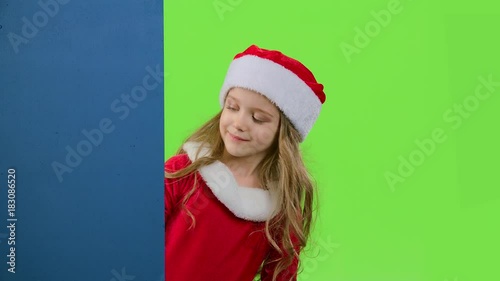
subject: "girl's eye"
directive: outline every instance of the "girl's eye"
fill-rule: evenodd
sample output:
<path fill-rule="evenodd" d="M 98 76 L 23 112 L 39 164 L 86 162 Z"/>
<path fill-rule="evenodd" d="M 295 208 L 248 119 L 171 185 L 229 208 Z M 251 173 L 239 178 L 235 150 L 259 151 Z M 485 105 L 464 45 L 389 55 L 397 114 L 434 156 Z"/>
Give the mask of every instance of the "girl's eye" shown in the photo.
<path fill-rule="evenodd" d="M 256 118 L 253 115 L 252 117 L 253 121 L 258 124 L 261 124 L 265 122 L 265 121 L 260 120 Z M 226 108 L 227 109 L 231 111 L 237 111 L 237 109 L 229 105 L 227 105 Z"/>
<path fill-rule="evenodd" d="M 259 124 L 263 123 L 264 121 L 257 119 L 254 117 L 252 117 L 254 121 L 255 122 Z"/>

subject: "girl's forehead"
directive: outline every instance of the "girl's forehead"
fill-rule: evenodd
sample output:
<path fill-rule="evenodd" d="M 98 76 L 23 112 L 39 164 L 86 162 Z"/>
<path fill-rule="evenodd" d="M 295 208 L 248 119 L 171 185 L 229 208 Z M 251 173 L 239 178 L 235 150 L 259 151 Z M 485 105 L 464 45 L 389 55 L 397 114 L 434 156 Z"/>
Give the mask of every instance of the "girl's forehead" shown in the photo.
<path fill-rule="evenodd" d="M 251 102 L 267 104 L 272 105 L 272 103 L 268 98 L 261 94 L 257 92 L 250 90 L 242 88 L 235 88 L 228 92 L 227 97 L 232 99 L 236 101 L 247 102 Z"/>
<path fill-rule="evenodd" d="M 258 109 L 265 109 L 268 111 L 278 112 L 278 108 L 266 97 L 254 91 L 247 90 L 243 92 L 241 91 L 236 91 L 228 93 L 227 100 L 231 100 L 243 105 L 249 106 L 250 107 L 254 107 Z"/>

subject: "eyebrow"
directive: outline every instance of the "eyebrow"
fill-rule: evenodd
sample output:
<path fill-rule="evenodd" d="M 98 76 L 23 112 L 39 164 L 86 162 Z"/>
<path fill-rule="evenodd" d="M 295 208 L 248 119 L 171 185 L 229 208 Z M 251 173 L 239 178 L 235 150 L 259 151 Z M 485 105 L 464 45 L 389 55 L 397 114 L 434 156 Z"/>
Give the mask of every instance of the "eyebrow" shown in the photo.
<path fill-rule="evenodd" d="M 270 116 L 270 117 L 274 118 L 274 116 L 270 113 L 264 110 L 257 108 L 250 108 L 255 110 L 258 111 L 259 111 L 265 114 Z M 238 102 L 240 101 L 236 98 L 230 95 L 228 95 L 227 98 L 230 98 L 236 101 L 237 102 Z"/>

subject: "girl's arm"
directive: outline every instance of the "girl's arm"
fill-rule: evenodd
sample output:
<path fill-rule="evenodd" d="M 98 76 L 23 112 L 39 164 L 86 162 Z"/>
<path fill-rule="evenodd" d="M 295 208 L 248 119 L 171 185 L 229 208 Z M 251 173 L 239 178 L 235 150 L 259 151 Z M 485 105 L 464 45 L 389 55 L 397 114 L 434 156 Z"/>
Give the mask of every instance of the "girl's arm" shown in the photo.
<path fill-rule="evenodd" d="M 181 201 L 185 193 L 187 182 L 186 178 L 181 179 L 175 178 L 164 178 L 164 193 L 165 215 L 165 223 L 170 216 L 175 208 Z M 164 169 L 165 172 L 173 173 L 185 167 L 190 163 L 189 159 L 186 154 L 180 154 L 172 157 L 165 162 Z"/>

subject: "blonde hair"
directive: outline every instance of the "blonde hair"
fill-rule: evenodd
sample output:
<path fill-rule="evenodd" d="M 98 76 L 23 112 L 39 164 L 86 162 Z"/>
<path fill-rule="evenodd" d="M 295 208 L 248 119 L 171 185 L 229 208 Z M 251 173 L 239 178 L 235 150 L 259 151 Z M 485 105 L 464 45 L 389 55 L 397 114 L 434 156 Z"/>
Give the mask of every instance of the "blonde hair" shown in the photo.
<path fill-rule="evenodd" d="M 309 237 L 312 223 L 313 206 L 316 190 L 312 178 L 306 169 L 302 159 L 299 146 L 300 142 L 300 134 L 292 125 L 285 115 L 280 110 L 280 122 L 277 136 L 268 153 L 258 166 L 260 186 L 268 186 L 269 182 L 277 181 L 277 184 L 273 186 L 279 199 L 278 206 L 280 211 L 276 215 L 265 222 L 265 234 L 270 244 L 280 253 L 281 257 L 272 261 L 268 256 L 261 265 L 257 273 L 259 276 L 265 265 L 276 263 L 272 281 L 276 281 L 277 275 L 291 265 L 294 257 L 299 258 L 299 251 L 305 247 Z M 220 160 L 224 149 L 224 144 L 219 131 L 219 124 L 222 110 L 185 140 L 185 142 L 189 141 L 207 143 L 211 145 L 212 149 L 209 155 L 197 159 L 183 169 L 173 173 L 165 173 L 165 178 L 180 178 L 196 172 L 199 168 Z M 182 206 L 192 220 L 191 228 L 196 224 L 194 216 L 185 206 L 189 198 L 196 190 L 196 176 L 193 188 L 183 197 Z M 298 245 L 294 245 L 291 236 L 292 232 L 297 239 Z M 282 246 L 284 252 L 280 249 L 278 237 L 283 237 Z M 186 153 L 181 146 L 176 154 Z M 201 145 L 197 152 L 201 151 Z"/>

